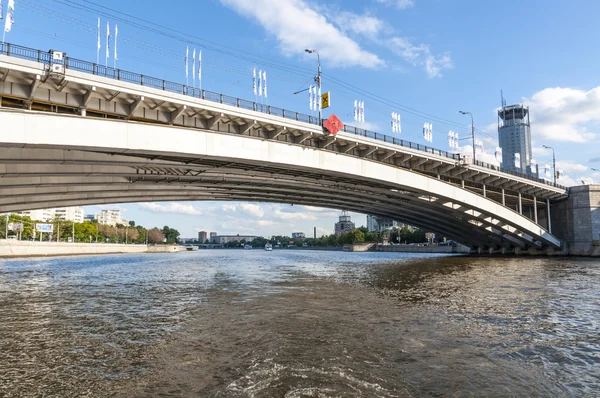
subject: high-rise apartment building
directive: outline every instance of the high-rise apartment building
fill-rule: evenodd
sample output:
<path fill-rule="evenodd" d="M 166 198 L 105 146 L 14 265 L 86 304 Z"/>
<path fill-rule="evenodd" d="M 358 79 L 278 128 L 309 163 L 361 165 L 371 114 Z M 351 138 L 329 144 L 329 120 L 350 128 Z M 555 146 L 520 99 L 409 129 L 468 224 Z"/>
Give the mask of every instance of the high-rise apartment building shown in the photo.
<path fill-rule="evenodd" d="M 367 215 L 367 228 L 369 232 L 381 233 L 388 230 L 396 228 L 403 226 L 396 221 L 388 218 L 386 218 L 371 215 Z"/>
<path fill-rule="evenodd" d="M 102 210 L 98 215 L 97 213 L 96 218 L 99 224 L 114 226 L 118 224 L 124 224 L 126 221 L 122 219 L 121 212 L 120 210 Z"/>
<path fill-rule="evenodd" d="M 506 106 L 503 99 L 503 106 L 498 112 L 498 139 L 500 148 L 502 148 L 502 167 L 508 170 L 537 175 L 537 170 L 531 170 L 532 151 L 531 140 L 531 132 L 529 112 L 529 108 L 521 104 Z"/>
<path fill-rule="evenodd" d="M 84 222 L 84 211 L 83 207 L 70 207 L 66 208 L 46 209 L 32 210 L 15 213 L 21 216 L 25 216 L 29 217 L 33 220 L 37 221 L 48 222 L 58 219 L 66 221 L 70 221 L 80 223 Z"/>
<path fill-rule="evenodd" d="M 335 225 L 335 234 L 339 236 L 343 233 L 353 231 L 351 230 L 355 229 L 355 224 L 351 221 L 351 217 L 348 213 L 347 211 L 342 211 L 342 213 L 339 218 L 339 220 Z"/>
<path fill-rule="evenodd" d="M 199 232 L 198 233 L 198 241 L 201 243 L 205 243 L 207 241 L 208 237 L 208 233 L 205 231 L 201 231 Z"/>

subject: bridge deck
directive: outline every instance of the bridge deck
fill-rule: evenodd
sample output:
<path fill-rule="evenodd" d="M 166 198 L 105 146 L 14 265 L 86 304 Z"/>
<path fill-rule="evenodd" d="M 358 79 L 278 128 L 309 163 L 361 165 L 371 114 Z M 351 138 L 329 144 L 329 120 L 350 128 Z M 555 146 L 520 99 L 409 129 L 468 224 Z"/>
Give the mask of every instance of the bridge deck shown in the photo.
<path fill-rule="evenodd" d="M 540 220 L 547 201 L 563 200 L 568 194 L 565 188 L 530 176 L 504 172 L 494 166 L 482 163 L 466 164 L 455 154 L 392 137 L 348 126 L 335 137 L 324 132 L 316 118 L 306 115 L 168 82 L 67 58 L 55 63 L 49 53 L 4 44 L 0 51 L 0 70 L 0 107 L 16 110 L 68 115 L 90 119 L 98 118 L 200 131 L 247 138 L 311 149 L 367 161 L 421 174 L 492 200 L 536 220 L 541 205 Z M 174 168 L 164 171 L 159 168 L 145 171 L 137 165 L 138 172 L 168 175 Z M 268 172 L 268 167 L 253 165 L 253 169 Z M 9 161 L 10 155 L 0 153 L 4 163 Z M 182 162 L 181 157 L 171 159 L 161 158 L 170 162 Z M 57 64 L 63 68 L 53 69 L 52 64 Z M 131 150 L 128 156 L 136 156 Z M 339 183 L 353 183 L 340 180 Z"/>

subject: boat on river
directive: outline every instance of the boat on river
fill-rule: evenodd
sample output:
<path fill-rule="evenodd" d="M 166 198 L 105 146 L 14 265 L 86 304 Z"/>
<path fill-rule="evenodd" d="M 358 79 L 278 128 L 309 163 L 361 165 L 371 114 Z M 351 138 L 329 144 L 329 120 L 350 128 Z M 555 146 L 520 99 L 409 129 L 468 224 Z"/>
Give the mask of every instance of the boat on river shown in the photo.
<path fill-rule="evenodd" d="M 273 249 L 271 244 L 269 243 L 268 242 L 265 246 L 265 251 L 272 251 Z"/>
<path fill-rule="evenodd" d="M 245 244 L 243 247 L 244 250 L 251 250 L 253 249 L 252 245 L 248 244 Z"/>

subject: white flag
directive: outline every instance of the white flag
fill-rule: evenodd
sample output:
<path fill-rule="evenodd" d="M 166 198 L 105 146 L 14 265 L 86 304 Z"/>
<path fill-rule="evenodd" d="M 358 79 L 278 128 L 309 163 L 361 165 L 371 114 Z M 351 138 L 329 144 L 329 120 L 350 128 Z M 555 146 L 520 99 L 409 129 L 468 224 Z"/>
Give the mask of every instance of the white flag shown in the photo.
<path fill-rule="evenodd" d="M 401 122 L 401 116 L 398 112 L 396 115 L 397 119 L 396 118 L 397 126 L 397 133 L 400 134 L 402 133 Z"/>
<path fill-rule="evenodd" d="M 530 164 L 530 168 L 532 173 L 537 173 L 537 162 L 533 159 L 531 159 Z"/>
<path fill-rule="evenodd" d="M 196 83 L 196 50 L 194 47 L 193 53 L 192 72 L 193 86 L 195 89 Z"/>
<path fill-rule="evenodd" d="M 515 168 L 521 168 L 521 158 L 520 153 L 515 153 L 514 156 L 514 162 Z"/>
<path fill-rule="evenodd" d="M 308 93 L 309 91 L 309 107 L 312 112 L 313 110 L 313 102 L 312 93 L 313 93 L 312 89 L 312 85 L 310 85 L 309 88 Z"/>
<path fill-rule="evenodd" d="M 114 60 L 116 61 L 118 60 L 117 51 L 118 30 L 118 27 L 115 23 L 115 30 L 114 47 Z M 116 66 L 116 63 L 115 64 Z"/>
<path fill-rule="evenodd" d="M 354 102 L 354 121 L 358 121 L 358 102 L 356 99 Z"/>
<path fill-rule="evenodd" d="M 11 31 L 11 28 L 14 22 L 14 0 L 8 0 L 8 5 L 4 30 L 7 33 Z"/>
<path fill-rule="evenodd" d="M 264 95 L 265 99 L 266 99 L 268 95 L 267 88 L 267 76 L 266 72 L 267 71 L 263 72 L 263 81 L 264 79 L 263 86 Z"/>
<path fill-rule="evenodd" d="M 318 111 L 318 107 L 317 90 L 317 86 L 314 86 L 313 89 L 313 109 L 315 112 Z"/>
<path fill-rule="evenodd" d="M 262 70 L 259 70 L 259 78 L 258 76 L 259 82 L 258 90 L 259 94 L 259 97 L 262 97 L 263 93 L 262 84 Z"/>
<path fill-rule="evenodd" d="M 320 86 L 319 85 L 318 92 L 318 99 L 317 97 L 318 105 L 318 110 L 321 111 L 322 109 L 322 90 Z"/>
<path fill-rule="evenodd" d="M 545 167 L 545 174 L 546 178 L 550 178 L 551 176 L 551 168 L 549 164 L 546 164 Z"/>
<path fill-rule="evenodd" d="M 101 48 L 101 23 L 100 18 L 98 18 L 97 35 L 97 50 L 99 51 Z"/>
<path fill-rule="evenodd" d="M 364 101 L 361 101 L 360 104 L 360 122 L 363 123 L 365 122 L 365 114 Z"/>
<path fill-rule="evenodd" d="M 502 157 L 502 148 L 498 147 L 497 146 L 495 153 L 495 158 L 498 163 L 502 163 L 503 162 Z"/>
<path fill-rule="evenodd" d="M 253 71 L 253 92 L 255 96 L 257 96 L 257 92 L 256 75 L 256 68 L 254 68 Z"/>
<path fill-rule="evenodd" d="M 202 86 L 202 52 L 200 49 L 198 56 L 198 77 L 199 87 L 201 90 Z"/>
<path fill-rule="evenodd" d="M 110 58 L 110 50 L 109 46 L 110 36 L 110 30 L 109 23 L 107 20 L 106 31 L 106 59 Z"/>
<path fill-rule="evenodd" d="M 186 46 L 185 64 L 185 71 L 186 79 L 188 79 L 189 73 L 189 48 L 190 47 Z"/>

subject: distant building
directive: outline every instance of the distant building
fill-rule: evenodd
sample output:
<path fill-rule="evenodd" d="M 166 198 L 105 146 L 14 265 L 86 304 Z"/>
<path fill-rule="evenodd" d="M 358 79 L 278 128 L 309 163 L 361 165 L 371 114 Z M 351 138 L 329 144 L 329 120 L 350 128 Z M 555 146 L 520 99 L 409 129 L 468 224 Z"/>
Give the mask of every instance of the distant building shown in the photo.
<path fill-rule="evenodd" d="M 250 242 L 259 237 L 257 236 L 241 235 L 214 235 L 216 236 L 211 236 L 211 243 L 218 244 L 225 244 L 236 241 L 241 242 L 242 240 L 246 242 Z"/>
<path fill-rule="evenodd" d="M 343 233 L 353 231 L 351 230 L 355 229 L 355 225 L 351 220 L 351 216 L 349 216 L 347 211 L 343 211 L 340 217 L 339 216 L 339 220 L 335 225 L 335 234 L 339 236 Z"/>
<path fill-rule="evenodd" d="M 120 210 L 103 210 L 95 216 L 99 224 L 114 226 L 118 224 L 124 224 L 126 221 L 122 219 Z"/>
<path fill-rule="evenodd" d="M 369 232 L 381 233 L 388 230 L 401 227 L 403 225 L 392 219 L 369 215 L 367 215 L 367 228 Z"/>
<path fill-rule="evenodd" d="M 498 137 L 499 145 L 502 150 L 502 167 L 509 170 L 529 174 L 537 175 L 537 170 L 531 170 L 532 153 L 530 120 L 528 107 L 521 104 L 506 106 L 503 99 L 503 106 L 498 112 Z M 515 154 L 520 154 L 520 161 L 516 165 L 515 158 Z"/>
<path fill-rule="evenodd" d="M 299 239 L 303 240 L 307 238 L 306 237 L 305 233 L 301 232 L 293 232 L 292 235 L 292 239 Z"/>
<path fill-rule="evenodd" d="M 198 241 L 201 243 L 205 243 L 208 238 L 208 233 L 205 231 L 202 231 L 198 232 Z"/>
<path fill-rule="evenodd" d="M 69 207 L 65 208 L 60 208 L 54 209 L 54 218 L 57 218 L 61 220 L 65 220 L 78 223 L 82 223 L 84 220 L 84 211 L 83 207 Z"/>
<path fill-rule="evenodd" d="M 84 211 L 83 207 L 69 207 L 67 208 L 43 209 L 26 211 L 15 213 L 21 216 L 29 217 L 33 220 L 45 222 L 49 222 L 55 219 L 70 221 L 80 223 L 84 221 Z"/>
<path fill-rule="evenodd" d="M 218 236 L 217 232 L 210 232 L 210 240 L 212 241 L 213 238 L 217 236 Z"/>
<path fill-rule="evenodd" d="M 29 217 L 33 220 L 38 221 L 46 222 L 50 221 L 54 218 L 54 214 L 53 209 L 39 209 L 37 210 L 33 210 L 18 212 L 14 213 L 20 216 Z"/>

